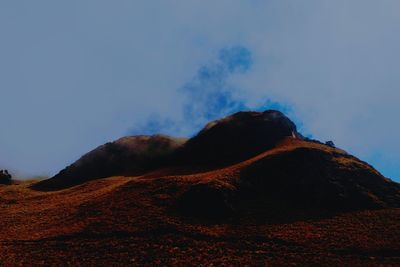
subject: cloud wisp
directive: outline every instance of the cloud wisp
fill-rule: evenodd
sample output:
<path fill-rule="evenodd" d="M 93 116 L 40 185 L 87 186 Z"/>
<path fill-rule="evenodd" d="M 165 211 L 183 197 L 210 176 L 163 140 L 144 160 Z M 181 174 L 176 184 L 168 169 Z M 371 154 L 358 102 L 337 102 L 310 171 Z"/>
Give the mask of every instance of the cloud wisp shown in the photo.
<path fill-rule="evenodd" d="M 193 134 L 197 131 L 209 121 L 222 117 L 226 115 L 240 110 L 247 109 L 244 100 L 240 98 L 237 94 L 238 89 L 231 85 L 228 81 L 231 76 L 248 72 L 253 63 L 251 51 L 245 47 L 237 45 L 220 49 L 218 53 L 217 58 L 199 67 L 198 71 L 191 80 L 183 85 L 178 91 L 182 99 L 181 116 L 177 118 L 164 117 L 159 114 L 149 116 L 146 121 L 133 128 L 130 132 L 132 134 L 139 134 L 143 133 L 148 134 L 161 133 L 165 133 L 173 135 L 184 135 L 189 136 Z"/>
<path fill-rule="evenodd" d="M 146 121 L 139 124 L 129 131 L 129 134 L 154 134 L 161 133 L 173 135 L 190 136 L 196 133 L 208 122 L 242 110 L 261 110 L 269 108 L 277 109 L 288 112 L 290 108 L 276 102 L 266 99 L 262 100 L 262 105 L 254 106 L 249 106 L 246 99 L 241 93 L 241 89 L 230 82 L 231 78 L 237 75 L 244 75 L 250 71 L 254 63 L 252 53 L 247 47 L 238 45 L 221 48 L 215 59 L 199 67 L 198 71 L 191 80 L 183 85 L 178 91 L 182 99 L 182 107 L 181 117 L 175 118 L 164 117 L 159 114 L 153 114 L 148 117 Z"/>
<path fill-rule="evenodd" d="M 246 108 L 245 102 L 236 95 L 238 89 L 228 82 L 229 78 L 234 75 L 246 73 L 251 68 L 253 61 L 250 50 L 242 46 L 235 46 L 227 48 L 220 49 L 217 60 L 201 67 L 192 81 L 183 86 L 181 90 L 184 96 L 184 102 L 183 111 L 184 119 L 183 123 L 190 124 L 191 128 L 197 129 L 209 121 Z"/>

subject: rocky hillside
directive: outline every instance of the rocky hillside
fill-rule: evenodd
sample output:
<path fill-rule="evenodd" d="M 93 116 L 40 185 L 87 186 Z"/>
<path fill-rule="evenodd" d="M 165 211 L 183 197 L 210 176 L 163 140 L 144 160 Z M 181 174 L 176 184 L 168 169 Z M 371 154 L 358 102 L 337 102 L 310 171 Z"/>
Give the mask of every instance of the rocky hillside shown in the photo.
<path fill-rule="evenodd" d="M 36 184 L 34 188 L 42 190 L 55 190 L 83 183 L 90 180 L 113 176 L 148 176 L 151 172 L 153 177 L 174 177 L 167 184 L 175 188 L 171 207 L 183 215 L 208 218 L 228 218 L 240 216 L 247 216 L 261 218 L 284 218 L 300 216 L 319 215 L 326 213 L 400 206 L 400 185 L 384 177 L 373 167 L 340 149 L 317 142 L 305 140 L 297 130 L 295 124 L 281 112 L 270 110 L 264 112 L 240 112 L 208 124 L 195 136 L 187 141 L 164 136 L 146 136 L 126 137 L 104 145 L 90 152 L 52 178 Z M 185 186 L 181 185 L 179 181 L 184 181 Z"/>
<path fill-rule="evenodd" d="M 162 135 L 154 135 L 152 136 L 134 136 L 124 137 L 113 142 L 107 143 L 87 153 L 71 165 L 62 170 L 56 175 L 50 179 L 41 182 L 35 185 L 35 188 L 46 189 L 59 189 L 83 183 L 90 180 L 119 175 L 139 175 L 144 173 L 161 167 L 165 165 L 170 155 L 187 140 L 180 138 L 173 138 Z"/>
<path fill-rule="evenodd" d="M 278 111 L 240 112 L 209 124 L 197 135 L 187 141 L 163 136 L 144 136 L 126 137 L 93 150 L 52 178 L 42 181 L 0 185 L 0 257 L 0 266 L 52 265 L 91 266 L 116 265 L 120 266 L 189 265 L 271 265 L 286 266 L 295 265 L 320 266 L 397 266 L 400 258 L 400 185 L 384 177 L 369 164 L 333 146 L 303 138 L 291 120 Z"/>

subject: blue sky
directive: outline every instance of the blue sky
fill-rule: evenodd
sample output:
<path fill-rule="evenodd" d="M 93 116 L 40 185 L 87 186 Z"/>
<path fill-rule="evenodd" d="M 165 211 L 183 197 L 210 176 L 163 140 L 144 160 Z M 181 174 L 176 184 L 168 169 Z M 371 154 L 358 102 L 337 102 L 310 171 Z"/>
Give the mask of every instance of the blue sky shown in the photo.
<path fill-rule="evenodd" d="M 374 1 L 370 0 L 238 1 L 129 1 L 125 0 L 7 1 L 0 2 L 0 168 L 7 168 L 23 176 L 38 175 L 51 175 L 94 147 L 128 134 L 161 132 L 185 136 L 193 135 L 207 121 L 241 109 L 280 108 L 295 120 L 302 132 L 321 140 L 332 140 L 340 147 L 369 162 L 385 175 L 400 182 L 400 143 L 398 139 L 400 107 L 400 78 L 398 74 L 400 58 L 400 2 L 396 0 Z"/>

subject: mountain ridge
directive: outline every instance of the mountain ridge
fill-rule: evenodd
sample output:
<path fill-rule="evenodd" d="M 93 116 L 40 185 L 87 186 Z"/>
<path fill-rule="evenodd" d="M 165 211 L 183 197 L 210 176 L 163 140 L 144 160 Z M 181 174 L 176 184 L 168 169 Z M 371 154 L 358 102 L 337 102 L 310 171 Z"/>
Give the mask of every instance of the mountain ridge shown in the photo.
<path fill-rule="evenodd" d="M 278 206 L 290 213 L 322 214 L 328 212 L 340 212 L 391 207 L 400 207 L 400 186 L 382 175 L 370 165 L 340 149 L 314 141 L 307 140 L 298 132 L 295 124 L 281 112 L 272 110 L 261 112 L 239 112 L 209 123 L 196 135 L 189 139 L 179 139 L 162 135 L 124 137 L 93 150 L 52 178 L 35 184 L 32 188 L 40 190 L 58 190 L 81 184 L 88 181 L 113 176 L 151 176 L 192 177 L 204 177 L 204 172 L 212 177 L 202 181 L 192 180 L 192 184 L 185 192 L 182 188 L 173 205 L 180 213 L 190 216 L 210 218 L 240 216 L 246 213 L 257 213 L 262 217 L 279 217 Z M 274 209 L 274 214 L 266 214 Z M 222 179 L 217 177 L 229 177 Z"/>
<path fill-rule="evenodd" d="M 163 136 L 143 136 L 122 138 L 96 152 L 73 167 L 48 180 L 0 186 L 0 251 L 0 265 L 74 265 L 166 265 L 217 264 L 226 265 L 269 264 L 285 266 L 295 263 L 316 266 L 347 265 L 354 266 L 377 265 L 397 265 L 400 257 L 400 185 L 383 176 L 370 165 L 336 147 L 303 138 L 281 113 L 240 113 L 206 126 L 202 132 L 192 138 L 194 145 L 185 146 L 189 141 Z M 260 130 L 259 123 L 264 121 L 264 116 L 278 120 L 267 122 Z M 268 125 L 273 125 L 276 133 L 268 137 Z M 211 140 L 216 147 L 210 146 L 207 140 Z"/>

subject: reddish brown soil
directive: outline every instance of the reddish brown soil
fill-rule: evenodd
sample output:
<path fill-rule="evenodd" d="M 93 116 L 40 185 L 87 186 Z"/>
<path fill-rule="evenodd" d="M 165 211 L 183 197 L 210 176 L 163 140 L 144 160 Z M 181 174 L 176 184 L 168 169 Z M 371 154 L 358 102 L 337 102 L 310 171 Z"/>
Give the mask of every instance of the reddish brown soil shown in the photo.
<path fill-rule="evenodd" d="M 30 189 L 32 182 L 0 186 L 0 266 L 69 265 L 77 266 L 160 265 L 285 265 L 333 265 L 337 266 L 400 265 L 400 209 L 386 209 L 343 212 L 312 219 L 308 218 L 276 222 L 250 217 L 228 217 L 221 220 L 188 217 L 178 212 L 175 204 L 180 195 L 194 183 L 215 181 L 228 184 L 236 179 L 243 168 L 269 155 L 304 146 L 334 151 L 324 146 L 288 139 L 277 148 L 249 160 L 223 169 L 194 173 L 188 171 L 162 170 L 138 177 L 113 177 L 91 181 L 71 188 L 50 192 L 41 192 Z M 348 157 L 342 166 L 355 166 Z"/>

